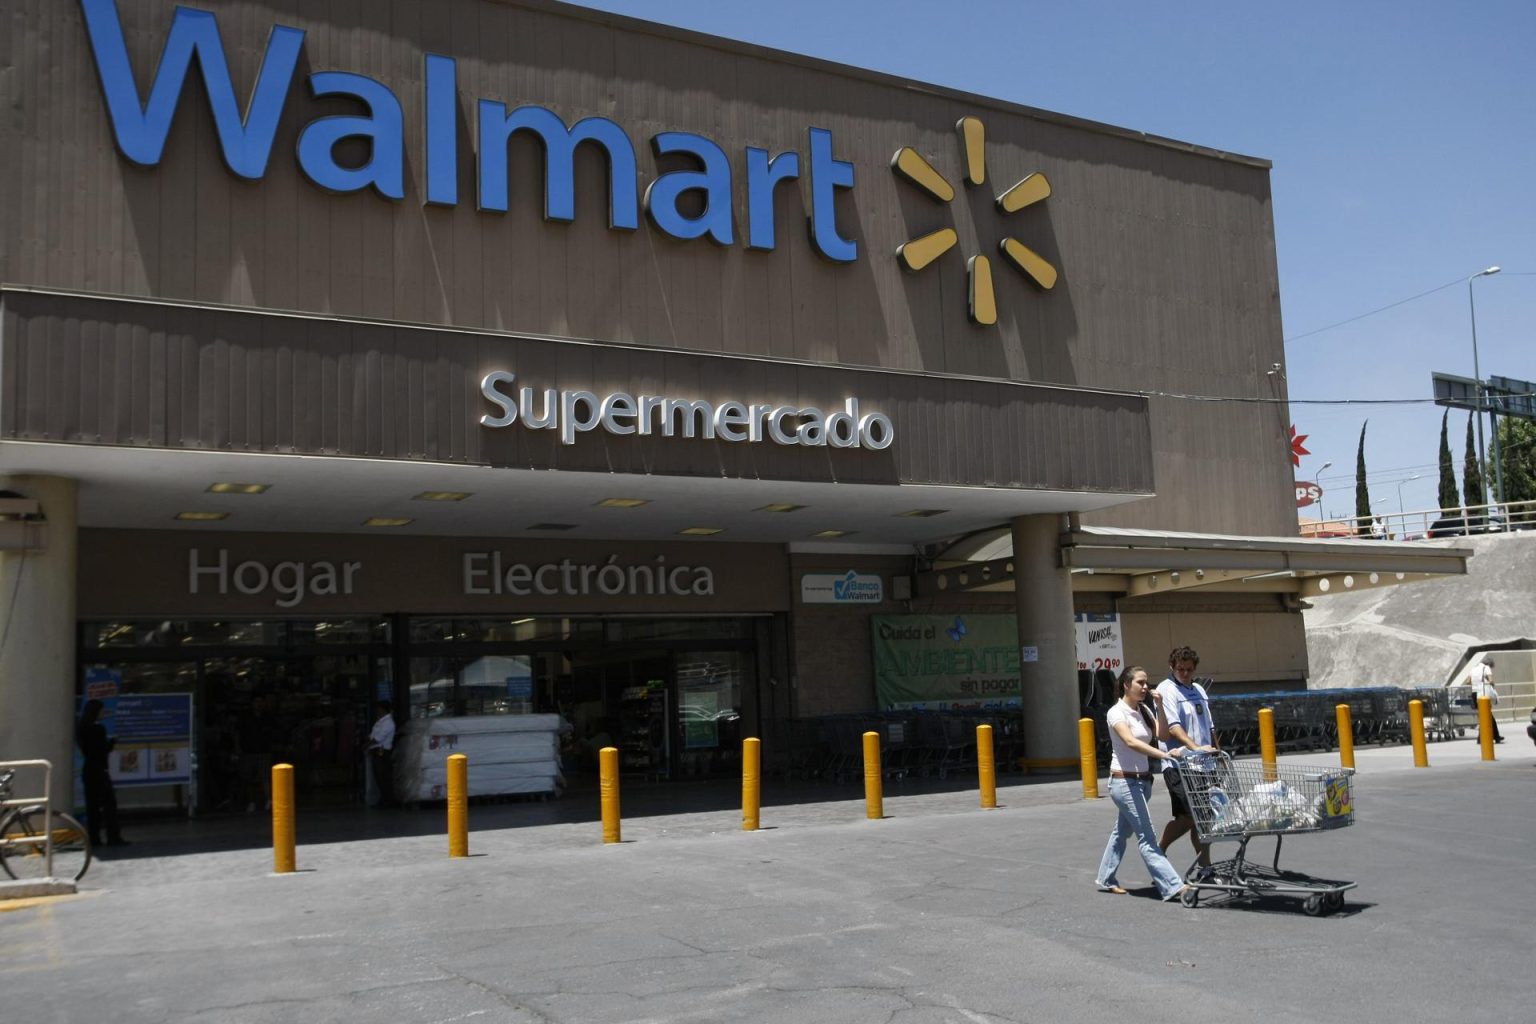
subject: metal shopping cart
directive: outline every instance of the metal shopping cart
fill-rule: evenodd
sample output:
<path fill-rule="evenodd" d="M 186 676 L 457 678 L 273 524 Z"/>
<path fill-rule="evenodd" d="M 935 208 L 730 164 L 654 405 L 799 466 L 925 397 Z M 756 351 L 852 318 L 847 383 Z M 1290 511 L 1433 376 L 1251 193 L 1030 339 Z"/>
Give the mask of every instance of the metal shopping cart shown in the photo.
<path fill-rule="evenodd" d="M 1237 897 L 1287 897 L 1300 900 L 1308 916 L 1337 911 L 1344 904 L 1344 892 L 1357 886 L 1355 882 L 1325 879 L 1280 869 L 1278 863 L 1284 835 L 1324 831 L 1353 824 L 1352 768 L 1269 764 L 1256 760 L 1235 761 L 1221 750 L 1211 755 L 1186 755 L 1176 764 L 1200 840 L 1208 846 L 1231 841 L 1238 845 L 1233 856 L 1202 870 L 1197 861 L 1186 874 L 1187 887 L 1181 899 L 1185 906 L 1194 908 L 1203 892 L 1214 891 Z M 1275 836 L 1274 858 L 1268 867 L 1247 860 L 1249 841 L 1258 836 Z"/>

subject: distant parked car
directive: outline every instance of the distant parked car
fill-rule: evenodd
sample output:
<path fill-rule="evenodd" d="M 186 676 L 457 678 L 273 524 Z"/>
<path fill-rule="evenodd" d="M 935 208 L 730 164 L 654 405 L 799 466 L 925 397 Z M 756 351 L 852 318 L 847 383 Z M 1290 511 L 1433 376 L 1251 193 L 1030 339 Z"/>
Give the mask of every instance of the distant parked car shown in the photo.
<path fill-rule="evenodd" d="M 1497 509 L 1490 509 L 1487 515 L 1480 513 L 1443 517 L 1435 520 L 1428 533 L 1430 538 L 1451 537 L 1503 532 L 1508 528 L 1502 512 Z"/>

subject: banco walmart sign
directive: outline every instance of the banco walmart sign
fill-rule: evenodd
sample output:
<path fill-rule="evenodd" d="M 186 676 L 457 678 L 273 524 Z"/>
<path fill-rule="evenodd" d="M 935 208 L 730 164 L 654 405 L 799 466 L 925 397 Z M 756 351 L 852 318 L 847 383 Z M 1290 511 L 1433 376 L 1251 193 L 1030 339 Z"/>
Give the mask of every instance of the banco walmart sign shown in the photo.
<path fill-rule="evenodd" d="M 545 218 L 569 222 L 575 218 L 574 151 L 581 144 L 601 148 L 609 166 L 609 228 L 637 231 L 641 205 L 657 230 L 679 239 L 707 238 L 724 247 L 737 242 L 732 213 L 734 185 L 730 159 L 721 147 L 702 135 L 678 131 L 660 132 L 649 140 L 656 155 L 689 157 L 695 168 L 661 173 L 638 197 L 636 155 L 632 140 L 618 124 L 604 117 L 586 117 L 569 126 L 552 110 L 532 104 L 509 109 L 500 101 L 481 98 L 475 108 L 477 204 L 480 211 L 505 212 L 508 208 L 508 144 L 518 132 L 538 137 L 545 152 Z M 236 95 L 216 17 L 211 12 L 177 7 L 147 99 L 138 92 L 115 0 L 80 0 L 116 143 L 126 158 L 144 166 L 158 165 L 195 56 L 226 163 L 234 175 L 253 180 L 263 179 L 306 33 L 283 24 L 272 27 L 254 87 L 244 104 Z M 399 98 L 389 87 L 365 74 L 322 70 L 306 78 L 312 97 L 351 97 L 367 109 L 366 116 L 320 116 L 299 132 L 296 155 L 301 172 L 323 189 L 344 194 L 370 189 L 391 200 L 405 199 L 404 116 Z M 426 53 L 423 72 L 425 203 L 448 206 L 459 204 L 457 61 L 450 57 Z M 808 129 L 812 245 L 829 260 L 846 263 L 858 259 L 858 243 L 839 233 L 834 212 L 834 193 L 854 186 L 854 165 L 834 157 L 832 132 L 814 127 Z M 775 248 L 774 197 L 777 186 L 802 176 L 801 154 L 746 147 L 746 247 L 767 251 Z M 335 148 L 345 140 L 361 140 L 369 146 L 369 160 L 357 166 L 342 165 Z"/>

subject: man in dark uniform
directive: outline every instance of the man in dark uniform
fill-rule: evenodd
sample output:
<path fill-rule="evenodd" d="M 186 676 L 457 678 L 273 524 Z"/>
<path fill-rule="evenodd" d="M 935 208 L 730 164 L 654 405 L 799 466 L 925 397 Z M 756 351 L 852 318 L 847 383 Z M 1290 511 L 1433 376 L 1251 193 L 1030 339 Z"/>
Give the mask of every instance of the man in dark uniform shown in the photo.
<path fill-rule="evenodd" d="M 114 788 L 109 771 L 109 756 L 116 742 L 108 737 L 104 726 L 98 721 L 104 706 L 102 701 L 92 698 L 84 704 L 76 731 L 76 739 L 83 756 L 82 780 L 85 793 L 89 839 L 92 846 L 120 846 L 129 844 L 120 834 Z M 103 845 L 103 829 L 106 841 Z"/>

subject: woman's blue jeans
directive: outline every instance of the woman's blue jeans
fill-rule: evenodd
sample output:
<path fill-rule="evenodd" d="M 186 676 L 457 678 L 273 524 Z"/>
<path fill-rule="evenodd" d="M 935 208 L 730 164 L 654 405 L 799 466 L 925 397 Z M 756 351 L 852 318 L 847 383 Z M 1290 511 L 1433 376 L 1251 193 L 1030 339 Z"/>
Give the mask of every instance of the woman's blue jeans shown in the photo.
<path fill-rule="evenodd" d="M 1182 878 L 1158 847 L 1147 801 L 1153 786 L 1152 779 L 1127 779 L 1111 778 L 1108 792 L 1118 811 L 1118 817 L 1105 849 L 1098 872 L 1097 883 L 1102 889 L 1117 885 L 1117 873 L 1128 842 L 1132 835 L 1136 837 L 1142 858 L 1163 899 L 1169 899 L 1177 895 L 1183 886 Z"/>

